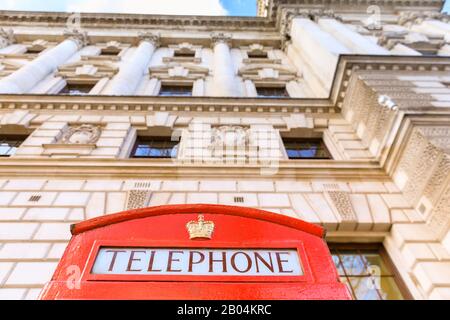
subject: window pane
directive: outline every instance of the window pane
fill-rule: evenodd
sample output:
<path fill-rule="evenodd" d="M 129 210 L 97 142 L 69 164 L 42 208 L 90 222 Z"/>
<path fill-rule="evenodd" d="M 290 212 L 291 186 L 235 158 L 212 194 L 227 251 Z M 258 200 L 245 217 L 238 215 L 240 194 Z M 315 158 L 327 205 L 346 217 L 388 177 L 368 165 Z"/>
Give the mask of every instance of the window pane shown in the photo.
<path fill-rule="evenodd" d="M 192 93 L 193 87 L 184 85 L 185 86 L 167 85 L 162 85 L 159 94 L 159 96 L 192 96 Z"/>
<path fill-rule="evenodd" d="M 405 293 L 400 290 L 399 283 L 400 279 L 397 279 L 393 272 L 390 268 L 390 264 L 387 257 L 381 253 L 379 248 L 373 249 L 370 247 L 360 249 L 358 245 L 355 249 L 349 249 L 350 245 L 330 245 L 330 250 L 332 253 L 332 257 L 339 274 L 341 282 L 347 284 L 353 292 L 354 297 L 359 300 L 399 300 L 405 298 Z"/>
<path fill-rule="evenodd" d="M 363 253 L 362 256 L 370 271 L 375 272 L 377 276 L 384 275 L 392 275 L 388 269 L 386 265 L 381 256 L 377 253 Z"/>
<path fill-rule="evenodd" d="M 28 136 L 22 135 L 2 135 L 4 136 L 0 136 L 0 156 L 3 157 L 7 157 L 13 155 L 17 150 L 17 149 L 27 137 Z"/>
<path fill-rule="evenodd" d="M 283 142 L 289 159 L 332 159 L 325 145 L 321 139 L 301 138 L 283 138 Z"/>
<path fill-rule="evenodd" d="M 395 281 L 394 277 L 375 277 L 374 281 L 381 295 L 384 300 L 403 300 L 404 298 L 399 289 Z"/>
<path fill-rule="evenodd" d="M 177 153 L 177 149 L 176 147 L 178 143 L 177 141 L 171 141 L 171 137 L 154 137 L 156 138 L 148 137 L 142 137 L 144 138 L 139 138 L 136 144 L 135 150 L 132 157 L 151 158 L 167 158 L 176 157 Z"/>
<path fill-rule="evenodd" d="M 344 268 L 347 275 L 353 275 L 351 276 L 358 275 L 369 275 L 363 260 L 362 260 L 360 255 L 352 253 L 346 253 L 340 252 L 340 257 Z"/>
<path fill-rule="evenodd" d="M 342 264 L 339 259 L 339 256 L 333 253 L 332 258 L 335 265 L 339 275 L 345 275 L 345 273 Z"/>
<path fill-rule="evenodd" d="M 361 300 L 381 300 L 381 298 L 376 289 L 376 287 L 374 283 L 370 277 L 349 277 L 349 281 L 354 291 L 354 293 L 356 297 L 356 299 Z"/>

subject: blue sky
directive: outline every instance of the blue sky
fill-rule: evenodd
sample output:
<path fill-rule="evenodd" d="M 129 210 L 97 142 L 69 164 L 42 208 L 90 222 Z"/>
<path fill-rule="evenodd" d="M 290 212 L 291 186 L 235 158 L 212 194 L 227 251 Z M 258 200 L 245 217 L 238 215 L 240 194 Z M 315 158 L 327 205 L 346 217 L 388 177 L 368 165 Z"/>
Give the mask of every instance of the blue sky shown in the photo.
<path fill-rule="evenodd" d="M 176 14 L 224 15 L 243 16 L 252 16 L 256 15 L 256 0 L 0 0 L 0 10 L 24 10 L 47 11 L 91 12 L 113 12 L 136 13 Z M 446 0 L 445 12 L 450 12 L 450 0 Z"/>
<path fill-rule="evenodd" d="M 252 16 L 256 15 L 256 0 L 0 0 L 0 10 L 21 10 L 44 11 L 92 12 L 108 12 L 169 14 L 188 14 L 211 15 L 235 15 Z"/>

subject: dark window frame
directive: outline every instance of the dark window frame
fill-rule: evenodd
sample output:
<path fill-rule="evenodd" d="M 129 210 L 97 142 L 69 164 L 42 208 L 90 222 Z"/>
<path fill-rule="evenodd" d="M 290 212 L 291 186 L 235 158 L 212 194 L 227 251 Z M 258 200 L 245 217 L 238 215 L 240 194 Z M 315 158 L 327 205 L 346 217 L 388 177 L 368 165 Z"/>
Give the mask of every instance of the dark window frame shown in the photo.
<path fill-rule="evenodd" d="M 194 51 L 181 51 L 175 50 L 173 56 L 175 58 L 195 58 L 196 56 L 196 52 Z"/>
<path fill-rule="evenodd" d="M 290 98 L 290 96 L 285 85 L 279 86 L 260 85 L 256 84 L 255 86 L 258 98 L 262 98 L 283 99 Z M 272 94 L 269 92 L 272 91 Z"/>
<path fill-rule="evenodd" d="M 171 159 L 174 149 L 176 149 L 174 156 L 176 158 L 178 155 L 178 151 L 177 146 L 181 141 L 171 141 L 171 137 L 163 136 L 138 136 L 135 142 L 131 153 L 129 158 L 138 159 Z M 144 156 L 136 155 L 137 149 L 138 151 L 140 145 L 147 145 L 148 148 L 140 148 L 142 149 L 149 149 L 149 154 L 151 149 L 158 149 L 157 147 L 152 147 L 151 143 L 155 143 L 159 143 L 164 142 L 163 147 L 159 149 L 166 149 L 170 150 L 170 155 L 156 155 L 152 156 L 148 154 Z"/>
<path fill-rule="evenodd" d="M 68 81 L 64 87 L 65 88 L 62 88 L 58 94 L 60 95 L 79 96 L 89 95 L 92 90 L 96 86 L 97 82 L 93 83 L 77 83 Z M 83 93 L 78 94 L 72 93 L 70 92 L 77 88 L 82 88 L 85 87 L 90 87 L 89 91 L 78 91 Z M 70 89 L 70 87 L 73 87 L 74 89 Z"/>
<path fill-rule="evenodd" d="M 331 254 L 334 255 L 338 254 L 339 262 L 342 265 L 342 261 L 340 257 L 340 251 L 355 251 L 355 255 L 360 255 L 365 253 L 378 254 L 383 263 L 390 273 L 386 275 L 380 275 L 381 278 L 391 278 L 397 287 L 404 300 L 413 300 L 413 296 L 411 294 L 402 278 L 400 273 L 384 247 L 381 243 L 369 243 L 365 244 L 359 243 L 334 243 L 330 242 L 328 244 Z M 370 278 L 370 275 L 365 274 L 363 275 L 352 275 L 348 274 L 344 267 L 343 269 L 344 275 L 339 274 L 339 277 L 344 277 L 348 279 L 349 277 L 356 278 Z M 353 287 L 350 286 L 350 290 L 354 299 L 356 296 Z M 376 289 L 379 299 L 383 300 L 382 296 L 378 289 Z M 362 260 L 366 269 L 368 265 Z M 337 270 L 338 274 L 339 270 Z"/>
<path fill-rule="evenodd" d="M 283 145 L 289 160 L 332 160 L 333 158 L 325 143 L 322 138 L 300 138 L 282 137 Z M 309 152 L 307 151 L 312 149 L 302 148 L 302 144 L 308 144 L 314 145 L 318 145 L 316 153 L 325 155 L 323 156 L 300 156 L 301 151 Z M 298 156 L 291 156 L 289 150 L 297 151 Z M 297 144 L 298 146 L 295 150 L 290 144 Z"/>
<path fill-rule="evenodd" d="M 165 97 L 189 97 L 193 96 L 193 83 L 179 84 L 166 83 L 162 83 L 159 91 L 158 96 Z M 173 89 L 173 94 L 167 93 L 171 91 L 168 89 Z M 186 90 L 175 90 L 182 88 L 183 88 Z"/>
<path fill-rule="evenodd" d="M 268 54 L 268 52 L 264 52 L 266 51 L 262 52 L 247 52 L 247 55 L 249 59 L 269 59 Z"/>
<path fill-rule="evenodd" d="M 5 158 L 13 156 L 16 152 L 17 150 L 23 143 L 28 137 L 30 135 L 22 134 L 23 135 L 15 134 L 0 134 L 0 146 L 9 141 L 14 142 L 12 145 L 8 143 L 9 151 L 0 153 L 0 158 Z M 15 151 L 11 153 L 11 150 Z"/>

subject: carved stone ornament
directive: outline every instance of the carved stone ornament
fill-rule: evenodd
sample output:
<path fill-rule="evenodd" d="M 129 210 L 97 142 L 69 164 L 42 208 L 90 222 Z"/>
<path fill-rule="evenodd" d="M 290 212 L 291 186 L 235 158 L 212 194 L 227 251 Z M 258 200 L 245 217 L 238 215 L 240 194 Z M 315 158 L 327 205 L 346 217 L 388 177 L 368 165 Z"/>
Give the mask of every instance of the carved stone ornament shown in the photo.
<path fill-rule="evenodd" d="M 139 40 L 142 41 L 147 41 L 152 43 L 155 47 L 159 47 L 160 43 L 160 35 L 149 32 L 140 32 L 138 35 Z"/>
<path fill-rule="evenodd" d="M 12 29 L 6 30 L 2 28 L 0 28 L 0 49 L 10 45 L 13 44 L 15 39 L 14 38 L 13 30 Z"/>
<path fill-rule="evenodd" d="M 211 43 L 213 47 L 217 44 L 220 43 L 224 43 L 228 45 L 231 43 L 232 39 L 231 35 L 223 33 L 215 33 L 211 34 Z"/>
<path fill-rule="evenodd" d="M 248 137 L 248 130 L 242 127 L 238 126 L 222 126 L 212 130 L 211 147 L 240 147 L 245 146 L 248 142 L 249 138 Z"/>
<path fill-rule="evenodd" d="M 73 30 L 66 29 L 64 32 L 64 36 L 68 39 L 75 41 L 80 49 L 87 45 L 88 45 L 89 41 L 87 34 L 87 32 L 82 32 L 77 29 L 71 29 Z"/>
<path fill-rule="evenodd" d="M 97 126 L 88 124 L 84 124 L 77 127 L 72 127 L 66 132 L 64 134 L 61 140 L 62 143 L 69 144 L 93 144 L 97 142 L 99 138 L 101 133 L 101 129 Z"/>

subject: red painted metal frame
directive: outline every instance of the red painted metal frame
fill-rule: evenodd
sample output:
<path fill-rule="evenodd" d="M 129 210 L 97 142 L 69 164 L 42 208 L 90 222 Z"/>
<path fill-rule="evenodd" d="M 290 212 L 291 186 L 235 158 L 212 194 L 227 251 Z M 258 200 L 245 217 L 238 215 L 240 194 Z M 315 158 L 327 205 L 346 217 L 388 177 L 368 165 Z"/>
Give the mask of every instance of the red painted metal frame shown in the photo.
<path fill-rule="evenodd" d="M 102 274 L 92 274 L 91 271 L 94 265 L 100 247 L 111 247 L 118 248 L 122 247 L 129 248 L 131 247 L 136 248 L 158 248 L 213 249 L 243 249 L 242 245 L 231 242 L 214 243 L 206 246 L 194 241 L 174 244 L 166 241 L 160 242 L 154 242 L 150 245 L 146 243 L 127 241 L 108 241 L 110 242 L 97 241 L 94 245 L 87 263 L 81 278 L 87 281 L 160 281 L 183 282 L 215 282 L 219 281 L 224 282 L 304 282 L 313 280 L 306 258 L 306 254 L 302 242 L 267 242 L 261 245 L 261 242 L 251 243 L 247 243 L 245 249 L 284 249 L 297 250 L 303 273 L 303 275 L 291 276 L 247 276 L 243 275 L 237 276 L 217 276 L 211 275 L 207 276 L 165 275 L 144 275 L 140 274 L 130 275 L 122 275 L 112 274 L 108 275 Z"/>
<path fill-rule="evenodd" d="M 234 300 L 243 299 L 249 300 L 260 299 L 351 299 L 351 295 L 345 285 L 339 282 L 339 278 L 324 238 L 325 232 L 323 228 L 300 220 L 277 214 L 255 209 L 230 206 L 200 205 L 173 205 L 139 209 L 101 217 L 79 223 L 71 228 L 73 236 L 51 280 L 46 286 L 41 294 L 42 299 L 224 299 Z M 90 273 L 100 246 L 117 247 L 202 248 L 207 249 L 219 248 L 266 249 L 297 249 L 304 275 L 298 276 L 214 276 L 95 275 Z M 211 220 L 216 224 L 212 239 L 204 241 L 189 240 L 185 223 L 197 219 L 198 214 L 203 214 L 206 220 Z M 79 274 L 74 280 L 73 267 L 79 268 Z"/>

